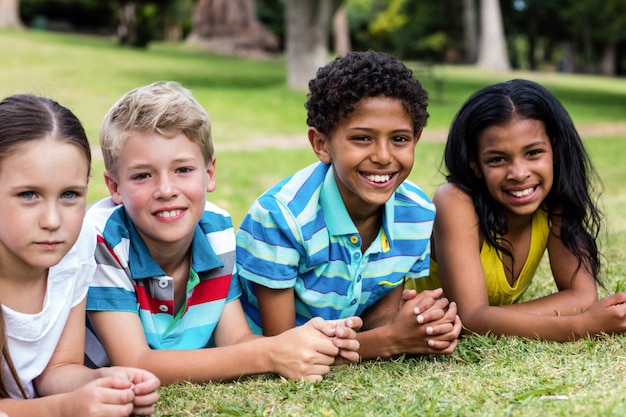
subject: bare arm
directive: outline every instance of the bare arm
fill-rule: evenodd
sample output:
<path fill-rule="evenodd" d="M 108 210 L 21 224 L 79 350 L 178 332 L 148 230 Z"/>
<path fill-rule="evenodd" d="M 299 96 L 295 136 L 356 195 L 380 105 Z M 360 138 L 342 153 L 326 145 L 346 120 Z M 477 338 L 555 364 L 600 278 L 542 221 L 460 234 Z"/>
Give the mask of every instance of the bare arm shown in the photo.
<path fill-rule="evenodd" d="M 272 289 L 256 283 L 256 294 L 258 302 L 262 328 L 264 336 L 273 336 L 281 333 L 296 326 L 296 316 L 294 290 L 293 288 L 283 289 Z"/>
<path fill-rule="evenodd" d="M 103 371 L 88 369 L 82 365 L 84 340 L 85 319 L 85 300 L 72 309 L 60 340 L 48 365 L 44 371 L 34 382 L 40 398 L 22 400 L 4 399 L 0 400 L 0 410 L 5 411 L 10 415 L 47 416 L 103 416 L 127 416 L 132 413 L 150 414 L 154 413 L 154 405 L 158 400 L 157 388 L 160 382 L 148 372 L 137 370 L 119 369 Z"/>
<path fill-rule="evenodd" d="M 588 320 L 579 314 L 593 303 L 596 297 L 594 279 L 582 270 L 577 273 L 575 278 L 571 279 L 575 264 L 558 239 L 551 237 L 548 248 L 559 293 L 528 302 L 507 306 L 490 306 L 488 301 L 485 277 L 480 258 L 480 238 L 476 214 L 470 197 L 452 184 L 444 184 L 436 193 L 434 199 L 437 210 L 433 231 L 435 247 L 442 285 L 447 296 L 457 303 L 460 316 L 465 327 L 472 331 L 482 334 L 489 332 L 500 335 L 517 335 L 523 337 L 560 341 L 572 340 L 578 337 L 585 336 L 589 333 Z"/>
<path fill-rule="evenodd" d="M 339 350 L 325 333 L 331 325 L 320 319 L 311 321 L 304 326 L 290 330 L 274 337 L 260 337 L 252 334 L 248 326 L 238 299 L 226 304 L 214 335 L 218 347 L 188 350 L 153 350 L 148 346 L 140 320 L 136 314 L 121 312 L 90 312 L 90 318 L 113 364 L 131 366 L 149 370 L 159 377 L 164 384 L 185 381 L 199 382 L 232 380 L 247 375 L 274 372 L 291 379 L 305 378 L 317 382 L 328 370 Z"/>

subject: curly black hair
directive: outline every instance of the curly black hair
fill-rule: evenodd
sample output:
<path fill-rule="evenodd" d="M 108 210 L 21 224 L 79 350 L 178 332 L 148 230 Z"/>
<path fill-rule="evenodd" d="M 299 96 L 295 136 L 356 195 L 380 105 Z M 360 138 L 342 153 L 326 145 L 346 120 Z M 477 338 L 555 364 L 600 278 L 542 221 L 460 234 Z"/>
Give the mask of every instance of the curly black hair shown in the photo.
<path fill-rule="evenodd" d="M 420 132 L 426 124 L 428 116 L 427 107 L 428 94 L 419 81 L 413 76 L 413 72 L 393 56 L 383 53 L 370 50 L 359 52 L 351 52 L 342 57 L 338 57 L 332 62 L 318 70 L 315 78 L 309 82 L 309 91 L 305 105 L 307 112 L 307 126 L 316 128 L 324 134 L 330 134 L 337 124 L 351 113 L 362 99 L 381 95 L 400 100 L 413 121 L 415 134 Z"/>

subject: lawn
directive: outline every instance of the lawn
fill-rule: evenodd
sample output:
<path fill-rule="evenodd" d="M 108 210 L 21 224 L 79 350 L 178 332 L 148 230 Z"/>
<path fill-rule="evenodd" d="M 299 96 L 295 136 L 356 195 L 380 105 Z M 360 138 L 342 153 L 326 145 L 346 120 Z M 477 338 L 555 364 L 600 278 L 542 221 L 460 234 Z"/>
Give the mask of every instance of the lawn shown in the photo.
<path fill-rule="evenodd" d="M 463 338 L 454 356 L 404 357 L 335 368 L 320 384 L 296 383 L 270 375 L 246 378 L 236 382 L 197 385 L 183 384 L 163 388 L 157 416 L 255 415 L 262 416 L 377 416 L 384 415 L 485 416 L 489 415 L 526 416 L 560 415 L 601 416 L 626 415 L 626 337 L 614 336 L 563 344 L 486 336 Z M 190 88 L 212 117 L 217 154 L 217 190 L 207 197 L 231 212 L 236 227 L 255 197 L 282 178 L 316 159 L 307 147 L 304 103 L 307 92 L 289 90 L 285 85 L 284 63 L 280 57 L 257 61 L 215 56 L 172 44 L 155 44 L 145 51 L 118 48 L 111 39 L 24 31 L 0 31 L 0 50 L 4 51 L 0 72 L 0 96 L 26 91 L 49 96 L 72 108 L 83 122 L 95 147 L 100 121 L 110 106 L 129 89 L 161 79 L 175 80 Z M 490 83 L 515 77 L 535 79 L 550 88 L 563 102 L 579 127 L 626 122 L 626 79 L 544 73 L 485 73 L 469 67 L 436 67 L 435 76 L 443 81 L 442 94 L 432 94 L 429 123 L 422 142 L 418 145 L 412 179 L 431 194 L 444 177 L 438 172 L 443 144 L 432 139 L 442 138 L 455 112 L 470 93 Z M 601 203 L 608 223 L 600 243 L 605 255 L 607 292 L 626 288 L 626 164 L 622 162 L 626 147 L 626 134 L 612 136 L 585 137 L 585 142 L 604 183 Z M 526 297 L 532 297 L 556 291 L 545 263 Z M 90 202 L 107 195 L 101 178 L 103 167 L 101 160 L 95 156 L 90 191 Z M 435 91 L 435 79 L 421 72 L 419 64 L 411 63 L 428 91 Z M 285 144 L 284 138 L 294 143 L 271 147 L 272 143 Z"/>

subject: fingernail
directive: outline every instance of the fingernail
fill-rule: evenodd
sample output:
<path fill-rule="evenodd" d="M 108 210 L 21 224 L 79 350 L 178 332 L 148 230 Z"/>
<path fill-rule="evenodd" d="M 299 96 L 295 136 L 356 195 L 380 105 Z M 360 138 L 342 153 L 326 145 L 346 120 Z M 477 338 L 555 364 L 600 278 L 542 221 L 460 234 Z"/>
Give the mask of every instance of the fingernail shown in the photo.
<path fill-rule="evenodd" d="M 426 329 L 426 333 L 429 335 L 431 335 L 433 332 L 433 328 L 430 326 L 429 325 Z"/>
<path fill-rule="evenodd" d="M 418 315 L 417 318 L 418 323 L 420 323 L 420 324 L 424 322 L 424 317 L 422 315 Z"/>

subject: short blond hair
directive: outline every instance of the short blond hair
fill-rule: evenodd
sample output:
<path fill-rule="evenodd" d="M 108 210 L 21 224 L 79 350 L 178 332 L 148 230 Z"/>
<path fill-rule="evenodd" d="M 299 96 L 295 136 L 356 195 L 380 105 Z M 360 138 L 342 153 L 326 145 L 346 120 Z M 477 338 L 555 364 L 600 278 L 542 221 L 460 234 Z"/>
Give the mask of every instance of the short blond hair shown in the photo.
<path fill-rule="evenodd" d="M 134 133 L 146 134 L 157 133 L 166 138 L 172 138 L 182 132 L 186 135 L 188 139 L 197 144 L 200 148 L 206 164 L 212 160 L 214 153 L 211 135 L 211 124 L 209 116 L 206 111 L 192 95 L 190 90 L 173 81 L 160 81 L 131 90 L 119 99 L 106 114 L 102 123 L 99 136 L 100 143 L 106 170 L 116 176 L 118 168 L 117 164 L 119 155 L 124 144 L 130 135 Z"/>

